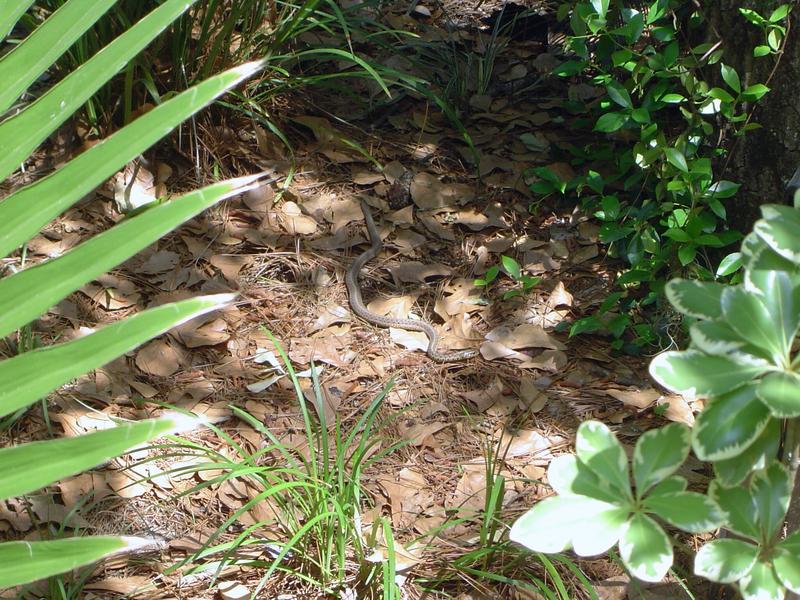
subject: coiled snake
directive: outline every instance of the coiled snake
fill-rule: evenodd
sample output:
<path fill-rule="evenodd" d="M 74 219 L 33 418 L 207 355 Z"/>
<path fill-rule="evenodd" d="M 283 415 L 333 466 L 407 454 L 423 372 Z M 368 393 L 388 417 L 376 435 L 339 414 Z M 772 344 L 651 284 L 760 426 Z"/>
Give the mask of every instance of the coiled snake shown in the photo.
<path fill-rule="evenodd" d="M 450 362 L 468 359 L 478 355 L 478 349 L 471 349 L 449 352 L 439 352 L 438 345 L 440 340 L 438 332 L 428 322 L 377 315 L 369 311 L 364 304 L 358 280 L 359 274 L 364 265 L 377 256 L 382 248 L 382 244 L 379 233 L 374 222 L 368 205 L 362 199 L 361 206 L 371 244 L 369 248 L 355 259 L 346 274 L 345 279 L 351 308 L 356 315 L 373 324 L 382 327 L 394 327 L 411 331 L 419 331 L 425 333 L 429 341 L 426 353 L 433 360 L 437 362 Z"/>

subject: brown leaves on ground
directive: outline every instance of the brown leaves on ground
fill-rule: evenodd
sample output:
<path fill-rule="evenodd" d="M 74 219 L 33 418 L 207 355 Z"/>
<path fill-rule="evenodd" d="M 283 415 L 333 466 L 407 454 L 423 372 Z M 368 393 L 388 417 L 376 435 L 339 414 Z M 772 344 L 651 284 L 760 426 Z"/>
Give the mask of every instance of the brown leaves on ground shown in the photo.
<path fill-rule="evenodd" d="M 469 149 L 460 133 L 421 101 L 409 100 L 387 118 L 379 140 L 320 115 L 294 115 L 297 169 L 290 186 L 283 186 L 290 170 L 271 135 L 248 121 L 221 136 L 245 165 L 273 171 L 277 179 L 199 217 L 68 298 L 36 324 L 36 334 L 48 341 L 68 340 L 144 308 L 196 294 L 238 291 L 238 305 L 193 320 L 78 380 L 51 398 L 49 419 L 58 435 L 78 435 L 113 425 L 114 420 L 156 416 L 165 402 L 206 416 L 251 453 L 265 445 L 265 435 L 233 413 L 231 405 L 247 411 L 286 446 L 303 455 L 310 454 L 294 390 L 277 347 L 261 327 L 272 331 L 298 371 L 302 396 L 326 427 L 351 427 L 388 378 L 395 379 L 381 415 L 398 415 L 379 432 L 384 440 L 402 440 L 407 446 L 364 473 L 364 484 L 376 506 L 362 515 L 365 533 L 384 514 L 395 528 L 397 560 L 406 569 L 437 565 L 438 547 L 472 548 L 492 478 L 502 474 L 507 486 L 504 509 L 517 513 L 545 493 L 546 466 L 553 457 L 569 450 L 576 424 L 591 417 L 607 421 L 628 442 L 657 422 L 656 407 L 669 419 L 692 424 L 694 408 L 681 397 L 663 395 L 646 381 L 645 361 L 613 358 L 605 340 L 556 333 L 557 325 L 590 313 L 604 298 L 614 274 L 599 255 L 598 226 L 578 210 L 529 212 L 529 168 L 543 165 L 569 179 L 572 167 L 550 156 L 550 148 L 564 136 L 563 126 L 553 121 L 557 105 L 475 93 L 464 118 L 475 147 Z M 162 457 L 156 449 L 143 449 L 57 484 L 49 496 L 0 502 L 0 534 L 11 538 L 31 535 L 41 523 L 73 519 L 66 525 L 104 531 L 145 532 L 155 523 L 170 542 L 164 565 L 196 549 L 226 517 L 239 512 L 237 528 L 278 521 L 276 507 L 267 498 L 242 511 L 261 491 L 245 479 L 218 480 L 221 469 L 196 470 L 203 460 L 192 456 Z M 130 182 L 135 165 L 115 177 L 113 200 L 96 197 L 66 212 L 28 245 L 30 262 L 59 255 L 119 220 L 125 203 L 178 190 L 163 167 L 154 174 L 140 166 L 128 200 L 122 187 Z M 354 317 L 348 304 L 343 275 L 368 242 L 360 206 L 363 198 L 372 207 L 384 250 L 361 272 L 361 287 L 370 312 L 405 319 L 425 319 L 437 328 L 447 349 L 479 348 L 481 358 L 444 365 L 432 364 L 425 355 L 426 335 L 397 328 L 381 330 Z M 505 273 L 485 288 L 474 284 L 505 256 L 514 257 L 523 274 L 543 278 L 535 288 L 505 301 L 502 297 L 519 285 Z M 155 577 L 147 575 L 108 573 L 92 582 L 91 593 L 133 593 Z M 249 596 L 252 575 L 241 569 L 225 576 L 216 591 L 223 599 Z M 498 65 L 501 82 L 525 78 L 529 68 L 519 51 Z M 194 434 L 192 440 L 232 458 L 232 448 L 208 431 Z M 41 414 L 25 420 L 27 437 L 39 437 L 46 428 Z M 402 542 L 436 531 L 427 548 Z M 115 509 L 133 502 L 142 514 L 136 518 Z M 175 503 L 176 495 L 202 483 L 203 488 Z M 386 549 L 377 543 L 372 560 L 386 560 Z M 278 537 L 283 533 L 278 523 L 263 530 Z M 321 383 L 317 390 L 311 382 L 312 364 Z M 434 35 L 414 21 L 422 36 Z M 371 158 L 356 150 L 369 147 Z"/>

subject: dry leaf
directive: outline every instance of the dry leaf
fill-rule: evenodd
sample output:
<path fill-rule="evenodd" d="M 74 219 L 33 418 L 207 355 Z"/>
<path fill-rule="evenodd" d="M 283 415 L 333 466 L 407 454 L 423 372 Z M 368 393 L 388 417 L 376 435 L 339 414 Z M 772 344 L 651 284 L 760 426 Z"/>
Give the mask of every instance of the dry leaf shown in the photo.
<path fill-rule="evenodd" d="M 522 324 L 512 329 L 507 326 L 501 326 L 494 329 L 487 334 L 486 339 L 490 341 L 499 343 L 511 349 L 516 350 L 523 348 L 547 348 L 557 350 L 565 350 L 565 345 L 552 337 L 539 325 L 527 324 Z"/>
<path fill-rule="evenodd" d="M 450 183 L 442 183 L 433 174 L 422 172 L 415 175 L 410 187 L 411 198 L 419 208 L 427 210 L 445 207 L 452 207 L 466 204 L 474 199 L 475 195 L 473 187 L 466 184 Z"/>
<path fill-rule="evenodd" d="M 447 277 L 453 273 L 451 268 L 440 263 L 435 263 L 425 264 L 415 261 L 409 261 L 389 268 L 396 285 L 403 283 L 414 282 L 426 283 L 429 278 Z"/>
<path fill-rule="evenodd" d="M 312 218 L 302 214 L 300 207 L 295 202 L 287 201 L 280 207 L 280 217 L 283 228 L 290 234 L 298 234 L 307 235 L 315 233 L 317 229 L 317 222 Z"/>
<path fill-rule="evenodd" d="M 639 409 L 644 409 L 656 402 L 661 397 L 661 393 L 654 389 L 634 390 L 623 390 L 611 388 L 604 390 L 608 395 L 618 400 L 627 406 L 632 406 Z"/>
<path fill-rule="evenodd" d="M 389 327 L 390 339 L 397 344 L 409 350 L 420 350 L 425 352 L 430 344 L 428 338 L 423 332 L 411 331 L 399 328 Z"/>
<path fill-rule="evenodd" d="M 154 340 L 141 348 L 136 355 L 135 362 L 138 368 L 151 375 L 163 377 L 167 377 L 173 374 L 181 367 L 183 360 L 181 353 L 175 347 L 170 345 L 163 340 Z"/>
<path fill-rule="evenodd" d="M 232 581 L 226 581 L 218 584 L 218 589 L 220 596 L 223 600 L 243 600 L 250 597 L 251 593 L 249 588 L 240 583 Z"/>
<path fill-rule="evenodd" d="M 157 274 L 172 270 L 180 263 L 180 257 L 177 253 L 170 251 L 163 250 L 154 253 L 136 270 L 140 273 L 149 274 Z"/>

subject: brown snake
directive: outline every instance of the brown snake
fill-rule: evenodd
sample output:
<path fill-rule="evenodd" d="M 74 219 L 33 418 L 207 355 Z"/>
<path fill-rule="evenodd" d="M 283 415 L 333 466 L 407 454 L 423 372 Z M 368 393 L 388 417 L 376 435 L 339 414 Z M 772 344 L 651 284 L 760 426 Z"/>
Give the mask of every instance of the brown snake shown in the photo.
<path fill-rule="evenodd" d="M 424 332 L 429 339 L 429 343 L 426 353 L 433 360 L 437 362 L 450 362 L 469 359 L 478 355 L 478 349 L 472 349 L 450 352 L 442 352 L 438 351 L 439 334 L 428 322 L 384 316 L 370 312 L 364 304 L 358 280 L 359 274 L 364 265 L 377 256 L 383 246 L 368 205 L 362 199 L 361 206 L 371 244 L 369 248 L 355 259 L 346 274 L 345 280 L 349 296 L 350 305 L 354 313 L 363 319 L 375 325 L 382 327 L 394 327 L 406 330 Z"/>

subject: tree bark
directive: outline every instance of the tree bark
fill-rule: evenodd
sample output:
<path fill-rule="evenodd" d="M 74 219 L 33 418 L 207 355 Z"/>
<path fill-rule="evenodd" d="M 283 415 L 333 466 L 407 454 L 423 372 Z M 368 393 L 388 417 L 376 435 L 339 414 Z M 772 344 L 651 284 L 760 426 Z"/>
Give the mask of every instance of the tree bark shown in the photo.
<path fill-rule="evenodd" d="M 795 9 L 789 16 L 787 37 L 781 55 L 753 58 L 753 48 L 766 43 L 762 30 L 748 22 L 739 12 L 738 8 L 751 8 L 767 18 L 775 7 L 788 2 L 796 7 L 798 0 L 702 0 L 702 9 L 708 20 L 708 40 L 713 41 L 720 40 L 724 51 L 723 62 L 735 68 L 741 77 L 743 87 L 757 83 L 765 83 L 771 90 L 756 105 L 752 120 L 763 127 L 736 139 L 730 145 L 730 156 L 722 159 L 721 164 L 727 167 L 719 176 L 743 184 L 739 194 L 728 206 L 730 226 L 747 233 L 759 215 L 758 207 L 764 203 L 782 203 L 788 201 L 786 186 L 800 164 L 800 41 L 800 9 Z M 720 82 L 719 70 L 715 69 L 712 74 Z"/>

